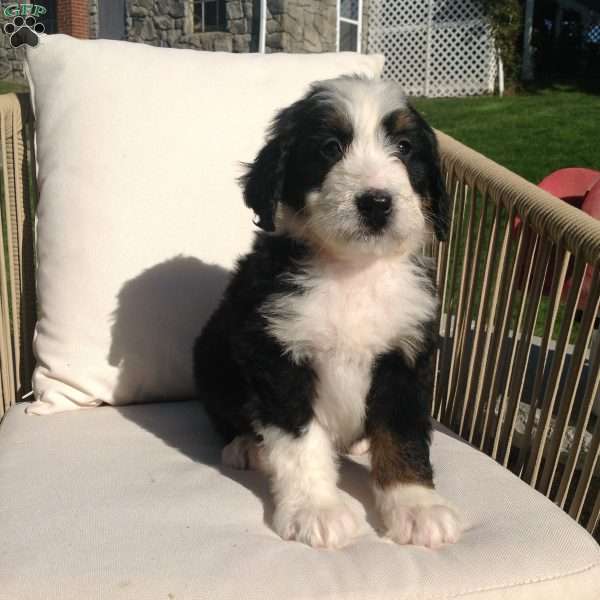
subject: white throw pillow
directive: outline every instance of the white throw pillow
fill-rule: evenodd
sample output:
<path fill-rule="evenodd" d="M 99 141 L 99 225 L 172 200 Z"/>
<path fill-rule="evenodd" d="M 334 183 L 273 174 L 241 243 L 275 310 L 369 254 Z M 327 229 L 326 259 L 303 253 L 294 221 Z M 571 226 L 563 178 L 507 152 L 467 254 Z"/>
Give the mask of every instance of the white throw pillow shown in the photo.
<path fill-rule="evenodd" d="M 384 58 L 350 53 L 328 54 L 232 54 L 158 48 L 139 44 L 102 40 L 78 40 L 62 35 L 42 36 L 38 47 L 28 49 L 27 64 L 34 100 L 40 197 L 37 226 L 37 275 L 39 314 L 34 343 L 38 363 L 32 380 L 36 399 L 30 411 L 40 414 L 107 403 L 118 404 L 193 395 L 192 344 L 218 300 L 235 259 L 249 248 L 253 233 L 252 213 L 244 207 L 236 179 L 241 173 L 240 161 L 251 161 L 262 144 L 266 128 L 275 111 L 302 96 L 310 82 L 352 72 L 378 77 Z"/>

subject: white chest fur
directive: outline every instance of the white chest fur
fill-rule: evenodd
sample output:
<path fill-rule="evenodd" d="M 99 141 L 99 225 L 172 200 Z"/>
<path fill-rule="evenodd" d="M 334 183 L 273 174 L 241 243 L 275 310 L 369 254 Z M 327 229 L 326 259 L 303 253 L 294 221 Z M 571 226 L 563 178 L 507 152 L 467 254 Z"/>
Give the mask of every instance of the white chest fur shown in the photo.
<path fill-rule="evenodd" d="M 317 395 L 313 403 L 314 414 L 340 447 L 346 447 L 362 433 L 365 411 L 365 400 L 370 386 L 372 364 L 377 355 L 394 348 L 401 349 L 410 361 L 422 340 L 422 324 L 435 316 L 436 302 L 422 269 L 405 256 L 381 259 L 359 267 L 346 264 L 318 262 L 309 263 L 295 281 L 302 291 L 270 298 L 263 308 L 263 313 L 268 317 L 270 333 L 280 341 L 293 360 L 298 362 L 308 360 L 316 371 L 318 382 Z"/>

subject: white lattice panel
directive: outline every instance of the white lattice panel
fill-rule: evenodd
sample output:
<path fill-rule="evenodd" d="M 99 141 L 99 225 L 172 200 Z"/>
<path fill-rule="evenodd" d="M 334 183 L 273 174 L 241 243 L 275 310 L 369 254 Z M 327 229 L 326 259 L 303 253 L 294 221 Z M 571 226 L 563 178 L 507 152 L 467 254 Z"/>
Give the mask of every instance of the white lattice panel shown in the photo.
<path fill-rule="evenodd" d="M 383 76 L 399 81 L 407 94 L 425 96 L 460 96 L 493 92 L 496 70 L 494 46 L 490 28 L 484 19 L 481 0 L 369 0 L 368 39 L 367 45 L 369 53 L 383 53 L 387 59 Z"/>

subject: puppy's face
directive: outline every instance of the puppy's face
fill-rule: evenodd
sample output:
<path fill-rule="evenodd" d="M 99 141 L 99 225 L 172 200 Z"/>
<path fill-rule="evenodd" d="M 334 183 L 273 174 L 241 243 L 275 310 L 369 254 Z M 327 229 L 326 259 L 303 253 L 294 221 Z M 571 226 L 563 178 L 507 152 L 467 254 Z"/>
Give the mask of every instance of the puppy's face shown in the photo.
<path fill-rule="evenodd" d="M 267 230 L 283 230 L 337 254 L 385 255 L 414 249 L 422 243 L 428 228 L 432 226 L 441 240 L 446 236 L 447 200 L 440 172 L 436 141 L 432 130 L 407 103 L 396 83 L 356 78 L 341 78 L 315 84 L 304 98 L 279 113 L 274 122 L 266 144 L 243 178 L 245 201 L 259 215 L 259 225 Z"/>

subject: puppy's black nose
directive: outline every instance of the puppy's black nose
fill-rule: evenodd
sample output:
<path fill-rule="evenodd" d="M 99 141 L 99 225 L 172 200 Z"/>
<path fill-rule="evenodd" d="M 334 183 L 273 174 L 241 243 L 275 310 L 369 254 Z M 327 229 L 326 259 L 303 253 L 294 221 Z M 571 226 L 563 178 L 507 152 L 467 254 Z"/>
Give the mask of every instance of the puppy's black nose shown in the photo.
<path fill-rule="evenodd" d="M 387 214 L 391 211 L 392 199 L 390 194 L 384 190 L 374 189 L 370 189 L 356 196 L 356 200 L 357 206 L 361 214 L 367 216 L 376 213 Z"/>
<path fill-rule="evenodd" d="M 392 209 L 392 197 L 387 191 L 378 189 L 370 189 L 361 193 L 356 196 L 356 202 L 357 208 L 362 217 L 364 222 L 373 230 L 380 230 L 385 226 Z"/>

